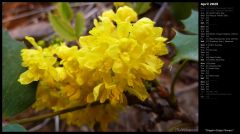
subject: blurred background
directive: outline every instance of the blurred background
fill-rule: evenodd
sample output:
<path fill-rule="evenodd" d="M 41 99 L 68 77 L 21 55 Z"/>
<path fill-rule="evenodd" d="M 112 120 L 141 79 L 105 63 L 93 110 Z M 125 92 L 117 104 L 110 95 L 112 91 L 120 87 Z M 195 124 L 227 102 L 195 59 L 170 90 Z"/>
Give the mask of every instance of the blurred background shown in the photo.
<path fill-rule="evenodd" d="M 59 38 L 49 22 L 48 15 L 49 12 L 55 12 L 57 3 L 49 2 L 42 3 L 38 2 L 33 3 L 27 2 L 2 2 L 2 20 L 3 28 L 8 31 L 11 37 L 20 41 L 24 41 L 24 37 L 27 35 L 34 37 L 38 41 L 43 40 L 47 43 L 52 41 L 53 37 L 56 40 L 65 40 L 60 38 Z M 160 26 L 164 28 L 163 36 L 167 37 L 169 41 L 173 39 L 176 33 L 173 29 L 184 33 L 185 25 L 179 20 L 183 20 L 187 18 L 191 15 L 191 10 L 198 10 L 197 3 L 179 3 L 157 2 L 153 2 L 148 4 L 145 8 L 138 10 L 139 18 L 143 17 L 147 17 L 156 22 L 154 26 Z M 129 106 L 121 114 L 119 121 L 111 123 L 109 127 L 109 131 L 171 131 L 172 129 L 182 125 L 180 120 L 176 119 L 168 120 L 156 120 L 158 115 L 153 112 L 149 112 L 139 108 Z M 189 118 L 195 122 L 194 126 L 190 127 L 195 132 L 198 128 L 198 62 L 197 61 L 190 60 L 187 65 L 180 74 L 175 85 L 175 94 L 178 100 L 178 104 Z M 77 12 L 81 12 L 85 19 L 85 29 L 82 33 L 82 35 L 88 35 L 87 31 L 89 31 L 93 26 L 93 19 L 100 15 L 104 11 L 108 9 L 115 9 L 118 4 L 111 2 L 98 3 L 92 2 L 69 2 L 70 6 L 74 14 L 73 18 L 75 17 Z M 53 132 L 58 131 L 64 132 L 85 131 L 97 131 L 96 129 L 92 129 L 85 126 L 80 127 L 72 126 L 68 126 L 64 120 L 60 120 L 57 118 L 47 119 L 40 121 L 23 125 L 27 130 L 41 132 L 49 131 Z M 167 45 L 170 53 L 162 58 L 165 63 L 162 73 L 157 79 L 165 89 L 169 89 L 175 72 L 181 64 L 181 60 L 178 64 L 170 64 L 171 60 L 176 54 L 175 48 L 171 45 Z M 17 119 L 35 116 L 41 114 L 41 112 L 35 112 L 32 108 L 29 108 L 15 117 Z M 166 104 L 165 100 L 156 97 L 157 103 Z M 68 43 L 74 45 L 74 42 L 69 41 Z M 41 111 L 44 113 L 47 111 Z"/>

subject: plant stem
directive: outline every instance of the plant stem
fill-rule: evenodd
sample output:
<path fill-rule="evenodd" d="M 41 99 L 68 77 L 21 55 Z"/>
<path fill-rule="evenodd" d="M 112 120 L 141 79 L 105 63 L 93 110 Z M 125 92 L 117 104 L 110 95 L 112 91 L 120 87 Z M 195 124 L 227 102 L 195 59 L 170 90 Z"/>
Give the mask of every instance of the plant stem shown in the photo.
<path fill-rule="evenodd" d="M 88 106 L 90 105 L 79 105 L 81 106 L 77 106 L 69 108 L 59 111 L 51 113 L 49 113 L 42 115 L 28 118 L 17 120 L 10 121 L 9 123 L 17 123 L 22 124 L 26 123 L 33 122 L 48 118 L 53 117 L 57 115 L 59 115 L 70 112 L 82 109 L 87 107 Z M 89 106 L 95 106 L 100 104 L 102 103 L 96 102 L 93 103 Z"/>
<path fill-rule="evenodd" d="M 188 62 L 188 60 L 184 60 L 183 62 L 178 68 L 173 78 L 173 80 L 171 84 L 170 91 L 170 101 L 171 105 L 175 107 L 177 104 L 177 100 L 175 94 L 175 88 L 174 88 L 176 81 L 180 74 L 180 73 L 187 64 Z"/>

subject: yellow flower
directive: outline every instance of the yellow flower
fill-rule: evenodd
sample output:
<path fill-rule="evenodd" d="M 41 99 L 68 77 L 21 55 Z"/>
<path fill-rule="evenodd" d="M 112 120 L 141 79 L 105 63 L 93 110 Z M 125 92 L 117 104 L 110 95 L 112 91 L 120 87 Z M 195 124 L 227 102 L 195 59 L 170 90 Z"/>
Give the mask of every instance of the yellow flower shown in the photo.
<path fill-rule="evenodd" d="M 119 7 L 115 14 L 112 10 L 104 12 L 99 18 L 100 21 L 94 20 L 94 27 L 89 32 L 90 35 L 79 38 L 80 49 L 76 46 L 69 47 L 64 43 L 57 45 L 51 45 L 47 48 L 43 48 L 38 45 L 32 37 L 25 37 L 34 47 L 34 49 L 23 49 L 21 54 L 23 61 L 22 65 L 29 69 L 21 74 L 18 81 L 22 84 L 28 84 L 34 81 L 39 81 L 36 96 L 36 101 L 33 106 L 36 110 L 49 109 L 57 111 L 78 105 L 87 105 L 97 101 L 103 104 L 94 107 L 90 107 L 77 111 L 64 114 L 60 117 L 66 119 L 68 124 L 82 125 L 86 124 L 90 126 L 94 125 L 96 121 L 100 123 L 103 130 L 107 129 L 107 124 L 116 119 L 119 111 L 122 110 L 127 103 L 125 91 L 136 96 L 143 101 L 147 99 L 149 95 L 143 83 L 146 80 L 153 80 L 160 74 L 164 63 L 158 56 L 167 54 L 168 52 L 165 42 L 166 38 L 162 37 L 163 28 L 159 27 L 154 27 L 154 22 L 147 18 L 143 18 L 137 21 L 137 15 L 135 11 L 127 6 Z"/>
<path fill-rule="evenodd" d="M 121 21 L 128 21 L 129 22 L 138 20 L 137 19 L 137 13 L 131 8 L 127 6 L 122 6 L 124 7 L 121 7 L 117 10 L 116 15 Z"/>
<path fill-rule="evenodd" d="M 144 80 L 152 80 L 156 78 L 156 76 L 160 74 L 163 63 L 157 56 L 168 54 L 168 52 L 165 42 L 166 38 L 162 37 L 162 27 L 154 27 L 154 22 L 147 18 L 142 18 L 135 23 L 131 23 L 132 21 L 136 21 L 137 17 L 136 13 L 130 8 L 126 6 L 119 8 L 115 14 L 112 10 L 104 12 L 102 16 L 99 17 L 101 21 L 94 20 L 95 27 L 89 31 L 90 35 L 88 36 L 80 37 L 80 43 L 82 48 L 80 49 L 81 57 L 79 57 L 79 63 L 84 69 L 82 70 L 90 70 L 84 72 L 90 74 L 97 73 L 102 75 L 93 76 L 97 79 L 93 86 L 92 93 L 89 94 L 87 99 L 88 103 L 99 100 L 102 104 L 105 100 L 109 99 L 112 104 L 117 104 L 122 102 L 124 96 L 123 92 L 127 91 L 135 95 L 143 101 L 149 96 L 142 82 Z M 99 98 L 99 94 L 103 94 L 105 95 Z M 118 24 L 115 27 L 114 22 Z"/>
<path fill-rule="evenodd" d="M 113 3 L 115 7 L 120 7 L 126 5 L 126 3 L 124 2 L 115 2 Z"/>
<path fill-rule="evenodd" d="M 95 20 L 94 22 L 95 26 L 107 28 L 108 29 L 113 27 L 111 26 L 114 26 L 112 22 L 113 21 L 117 22 L 115 23 L 130 22 L 135 22 L 137 19 L 137 13 L 131 8 L 127 6 L 121 6 L 123 7 L 119 7 L 116 13 L 115 13 L 111 10 L 106 11 L 102 13 L 102 16 L 99 16 L 99 18 L 102 22 L 99 24 L 105 24 L 101 26 L 102 25 L 95 25 L 99 23 Z"/>
<path fill-rule="evenodd" d="M 51 50 L 51 47 L 46 49 L 43 49 L 39 46 L 38 45 L 32 37 L 26 37 L 27 40 L 33 45 L 35 49 L 22 49 L 21 54 L 23 61 L 22 66 L 30 68 L 22 74 L 21 75 L 18 81 L 22 84 L 28 84 L 32 82 L 33 81 L 37 81 L 43 77 L 45 75 L 51 75 L 54 77 L 55 77 L 57 72 L 56 71 L 53 66 L 55 63 L 57 59 L 53 56 L 53 54 Z"/>

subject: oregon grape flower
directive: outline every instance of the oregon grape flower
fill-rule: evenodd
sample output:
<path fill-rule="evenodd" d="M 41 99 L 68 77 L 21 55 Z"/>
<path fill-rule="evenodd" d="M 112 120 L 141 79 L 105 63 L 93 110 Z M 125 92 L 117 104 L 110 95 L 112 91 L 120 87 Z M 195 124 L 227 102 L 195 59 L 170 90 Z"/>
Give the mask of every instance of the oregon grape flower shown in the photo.
<path fill-rule="evenodd" d="M 160 73 L 164 63 L 157 57 L 167 54 L 168 52 L 165 42 L 167 39 L 162 36 L 162 27 L 154 27 L 154 22 L 147 18 L 142 18 L 138 21 L 136 11 L 126 6 L 118 8 L 115 14 L 113 10 L 105 11 L 99 18 L 94 20 L 94 27 L 88 32 L 91 35 L 79 37 L 80 50 L 77 46 L 68 47 L 64 42 L 59 45 L 52 45 L 46 48 L 42 48 L 36 43 L 34 39 L 30 37 L 25 38 L 33 45 L 35 49 L 22 49 L 23 66 L 29 69 L 20 75 L 19 82 L 22 84 L 28 84 L 34 81 L 39 81 L 37 92 L 36 101 L 33 106 L 38 110 L 48 108 L 57 111 L 69 107 L 81 104 L 84 105 L 92 103 L 96 101 L 103 103 L 108 99 L 110 104 L 104 104 L 94 107 L 88 107 L 82 110 L 72 112 L 62 115 L 62 118 L 66 118 L 68 123 L 78 125 L 87 124 L 91 126 L 97 121 L 101 123 L 101 128 L 106 129 L 109 122 L 116 119 L 118 112 L 127 102 L 124 92 L 128 92 L 136 96 L 143 101 L 148 98 L 148 93 L 143 83 L 144 80 L 154 80 Z"/>

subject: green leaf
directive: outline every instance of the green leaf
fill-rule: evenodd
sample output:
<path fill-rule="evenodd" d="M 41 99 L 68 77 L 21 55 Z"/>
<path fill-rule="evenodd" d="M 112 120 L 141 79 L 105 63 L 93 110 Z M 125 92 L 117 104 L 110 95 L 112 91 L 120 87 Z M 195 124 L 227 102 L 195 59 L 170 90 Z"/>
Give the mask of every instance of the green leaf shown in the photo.
<path fill-rule="evenodd" d="M 150 9 L 151 7 L 151 2 L 136 2 L 133 4 L 133 9 L 138 13 L 136 14 L 140 15 L 144 13 Z"/>
<path fill-rule="evenodd" d="M 176 31 L 176 35 L 172 41 L 172 42 L 175 46 L 176 50 L 176 54 L 173 58 L 171 64 L 174 64 L 184 59 L 192 60 L 197 61 L 198 61 L 198 35 L 187 35 L 180 33 Z"/>
<path fill-rule="evenodd" d="M 193 10 L 192 11 L 191 16 L 188 18 L 184 20 L 182 20 L 182 21 L 185 26 L 185 31 L 187 31 L 193 33 L 198 34 L 198 12 Z"/>
<path fill-rule="evenodd" d="M 184 2 L 186 3 L 178 2 L 173 2 L 169 4 L 171 8 L 171 12 L 177 21 L 178 20 L 182 20 L 188 18 L 191 14 L 191 10 L 193 9 L 197 9 L 198 5 L 198 3 L 194 2 Z"/>
<path fill-rule="evenodd" d="M 191 12 L 191 16 L 186 19 L 182 21 L 185 26 L 185 31 L 196 34 L 194 35 L 185 35 L 178 32 L 176 32 L 176 36 L 175 37 L 172 41 L 172 42 L 175 46 L 176 50 L 176 54 L 172 61 L 172 64 L 174 64 L 184 59 L 195 60 L 193 61 L 198 61 L 198 24 L 198 12 L 193 10 Z"/>
<path fill-rule="evenodd" d="M 3 116 L 6 117 L 10 117 L 16 115 L 16 114 L 21 112 L 27 108 L 35 101 L 36 83 L 31 84 L 24 86 L 26 85 L 21 85 L 17 80 L 22 72 L 23 72 L 27 69 L 21 66 L 21 59 L 20 52 L 24 47 L 24 45 L 17 41 L 12 39 L 6 31 L 2 29 L 3 45 L 2 69 L 3 75 L 2 84 L 3 82 L 3 103 L 2 101 L 3 107 Z"/>
<path fill-rule="evenodd" d="M 3 132 L 27 132 L 27 130 L 22 126 L 18 124 L 9 124 L 7 125 L 2 127 Z"/>
<path fill-rule="evenodd" d="M 67 40 L 68 41 L 72 41 L 77 39 L 75 35 L 74 31 L 70 24 L 63 20 L 63 19 L 56 17 L 58 16 L 52 15 L 50 12 L 48 15 L 49 20 L 51 24 L 51 25 L 56 33 L 62 38 Z"/>
<path fill-rule="evenodd" d="M 71 20 L 73 16 L 73 12 L 68 2 L 60 2 L 59 4 L 58 2 L 57 9 L 57 10 L 62 18 L 67 21 L 71 21 Z"/>
<path fill-rule="evenodd" d="M 75 32 L 77 37 L 79 38 L 83 33 L 85 29 L 85 19 L 82 13 L 80 11 L 79 14 L 78 12 L 76 16 L 75 27 Z"/>

